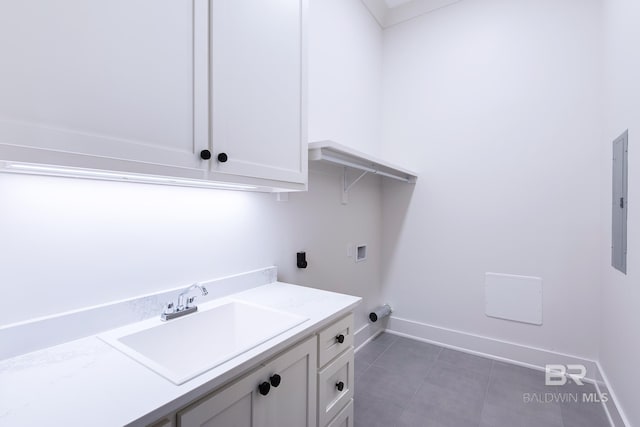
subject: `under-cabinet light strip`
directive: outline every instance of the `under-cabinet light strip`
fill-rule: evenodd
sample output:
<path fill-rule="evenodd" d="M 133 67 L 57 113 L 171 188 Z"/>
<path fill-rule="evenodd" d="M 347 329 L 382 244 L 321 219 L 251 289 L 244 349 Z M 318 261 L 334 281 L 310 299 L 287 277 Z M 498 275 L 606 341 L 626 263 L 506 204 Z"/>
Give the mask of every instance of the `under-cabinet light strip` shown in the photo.
<path fill-rule="evenodd" d="M 326 154 L 322 152 L 321 155 L 321 159 L 329 162 L 365 171 L 371 173 L 379 175 L 409 183 L 410 181 L 408 178 L 384 172 L 362 165 L 338 158 Z"/>
<path fill-rule="evenodd" d="M 254 186 L 239 184 L 232 184 L 217 182 L 210 182 L 195 180 L 165 177 L 130 174 L 75 168 L 56 167 L 24 163 L 10 163 L 5 164 L 5 170 L 12 172 L 68 177 L 98 179 L 125 181 L 130 181 L 142 183 L 169 184 L 196 187 L 227 189 L 233 189 L 254 190 L 259 188 Z"/>

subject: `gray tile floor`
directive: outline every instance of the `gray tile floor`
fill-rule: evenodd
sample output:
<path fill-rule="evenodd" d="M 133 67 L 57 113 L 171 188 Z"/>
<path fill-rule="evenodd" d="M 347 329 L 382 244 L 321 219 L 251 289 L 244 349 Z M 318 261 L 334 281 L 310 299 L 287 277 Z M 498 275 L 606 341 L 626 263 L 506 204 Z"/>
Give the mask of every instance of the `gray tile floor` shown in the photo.
<path fill-rule="evenodd" d="M 556 386 L 545 386 L 544 372 L 524 368 L 389 334 L 384 332 L 360 350 L 355 356 L 355 427 L 472 427 L 610 427 L 603 409 L 600 403 L 582 403 L 583 394 L 596 393 L 592 384 Z M 558 402 L 564 396 L 566 402 Z M 578 402 L 573 402 L 574 395 Z"/>

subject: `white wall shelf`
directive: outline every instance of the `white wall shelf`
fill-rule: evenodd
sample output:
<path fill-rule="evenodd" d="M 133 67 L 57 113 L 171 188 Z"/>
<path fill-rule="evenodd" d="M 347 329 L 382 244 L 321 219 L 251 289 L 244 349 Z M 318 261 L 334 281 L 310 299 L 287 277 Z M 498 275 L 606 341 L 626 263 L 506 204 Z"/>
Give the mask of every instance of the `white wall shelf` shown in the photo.
<path fill-rule="evenodd" d="M 343 204 L 348 203 L 348 192 L 356 183 L 368 173 L 379 175 L 384 177 L 399 180 L 411 184 L 415 184 L 418 178 L 416 173 L 350 148 L 330 140 L 309 143 L 309 161 L 322 161 L 343 166 L 343 179 L 342 200 Z M 362 172 L 359 176 L 349 183 L 347 171 L 348 167 Z"/>

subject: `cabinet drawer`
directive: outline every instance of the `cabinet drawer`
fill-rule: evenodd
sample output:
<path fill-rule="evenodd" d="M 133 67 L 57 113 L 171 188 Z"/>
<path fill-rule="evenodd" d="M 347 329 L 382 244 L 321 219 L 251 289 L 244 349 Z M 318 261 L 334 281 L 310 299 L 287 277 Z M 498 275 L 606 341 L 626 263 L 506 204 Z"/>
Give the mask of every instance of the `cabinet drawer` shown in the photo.
<path fill-rule="evenodd" d="M 351 399 L 347 405 L 326 427 L 354 427 L 354 416 L 353 399 Z"/>
<path fill-rule="evenodd" d="M 342 410 L 353 396 L 354 374 L 354 352 L 352 347 L 325 368 L 319 372 L 318 377 L 319 392 L 318 393 L 318 412 L 319 426 L 323 427 Z"/>
<path fill-rule="evenodd" d="M 318 334 L 318 356 L 319 366 L 322 367 L 345 350 L 353 346 L 353 315 L 351 314 L 346 317 L 334 323 L 326 328 Z"/>

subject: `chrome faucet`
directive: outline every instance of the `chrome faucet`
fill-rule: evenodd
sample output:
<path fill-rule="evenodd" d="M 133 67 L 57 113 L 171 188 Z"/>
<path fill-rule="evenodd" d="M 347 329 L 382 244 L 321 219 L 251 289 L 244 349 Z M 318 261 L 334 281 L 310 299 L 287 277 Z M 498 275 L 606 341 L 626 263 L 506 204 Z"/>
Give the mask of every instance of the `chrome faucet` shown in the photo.
<path fill-rule="evenodd" d="M 195 298 L 193 297 L 186 299 L 186 305 L 185 302 L 185 298 L 192 290 L 199 289 L 202 296 L 207 296 L 208 292 L 206 288 L 198 283 L 195 283 L 179 294 L 178 301 L 177 310 L 182 310 L 188 308 Z"/>
<path fill-rule="evenodd" d="M 179 294 L 177 304 L 175 307 L 173 302 L 167 303 L 161 316 L 161 320 L 166 321 L 197 311 L 197 305 L 193 304 L 196 297 L 197 296 L 187 297 L 192 290 L 199 289 L 202 296 L 206 296 L 208 293 L 206 287 L 202 286 L 198 283 L 194 283 Z"/>

